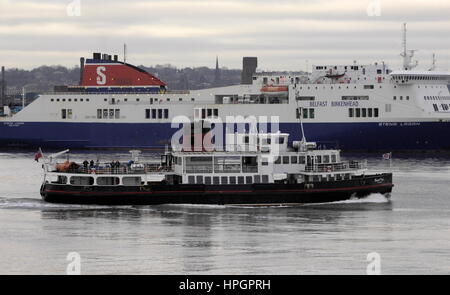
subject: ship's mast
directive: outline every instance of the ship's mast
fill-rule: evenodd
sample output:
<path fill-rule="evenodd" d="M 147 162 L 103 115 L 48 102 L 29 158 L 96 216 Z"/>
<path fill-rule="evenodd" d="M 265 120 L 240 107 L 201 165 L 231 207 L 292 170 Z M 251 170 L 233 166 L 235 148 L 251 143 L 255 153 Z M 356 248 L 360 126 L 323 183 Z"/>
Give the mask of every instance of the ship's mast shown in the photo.
<path fill-rule="evenodd" d="M 436 57 L 434 52 L 432 55 L 432 64 L 430 69 L 428 70 L 430 71 L 434 71 L 436 68 Z"/>
<path fill-rule="evenodd" d="M 124 54 L 124 63 L 126 63 L 126 43 L 124 43 L 124 48 L 123 46 Z"/>
<path fill-rule="evenodd" d="M 412 62 L 412 58 L 414 57 L 414 52 L 417 50 L 408 50 L 407 47 L 407 27 L 406 29 L 407 24 L 405 22 L 403 25 L 403 52 L 400 54 L 403 58 L 403 69 L 406 70 L 410 70 L 414 68 L 418 65 L 418 61 L 416 61 Z"/>

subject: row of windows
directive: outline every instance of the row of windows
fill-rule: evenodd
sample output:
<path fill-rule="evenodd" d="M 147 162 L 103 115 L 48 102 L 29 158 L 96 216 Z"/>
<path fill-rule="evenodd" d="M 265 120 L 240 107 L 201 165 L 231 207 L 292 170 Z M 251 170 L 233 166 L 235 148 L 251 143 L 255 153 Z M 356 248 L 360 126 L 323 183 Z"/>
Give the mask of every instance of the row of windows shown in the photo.
<path fill-rule="evenodd" d="M 424 99 L 427 100 L 450 100 L 450 96 L 424 96 Z"/>
<path fill-rule="evenodd" d="M 379 109 L 377 108 L 349 108 L 349 117 L 379 117 Z"/>
<path fill-rule="evenodd" d="M 314 119 L 315 117 L 315 109 L 313 108 L 297 108 L 296 111 L 296 118 L 299 119 L 300 117 L 301 110 L 302 112 L 302 118 L 305 119 Z"/>
<path fill-rule="evenodd" d="M 146 109 L 145 112 L 145 118 L 148 119 L 168 119 L 169 117 L 169 110 L 167 109 Z"/>
<path fill-rule="evenodd" d="M 80 98 L 67 98 L 69 99 L 64 98 L 60 99 L 60 98 L 53 99 L 55 98 L 51 98 L 50 101 L 53 102 L 88 102 L 91 100 L 88 98 L 84 98 L 86 99 Z M 162 99 L 154 98 L 150 98 L 150 103 L 152 104 L 155 102 L 161 102 L 164 100 Z M 111 103 L 114 104 L 118 103 L 120 101 L 113 98 L 111 98 Z M 129 99 L 127 98 L 123 98 L 124 102 L 128 102 Z M 140 98 L 135 98 L 135 101 L 138 102 L 140 101 Z M 166 101 L 169 102 L 171 101 L 171 98 L 166 98 Z M 195 98 L 191 98 L 190 100 L 195 102 Z M 183 98 L 179 98 L 178 101 L 183 101 Z M 104 98 L 105 103 L 107 100 L 108 102 L 108 98 Z"/>
<path fill-rule="evenodd" d="M 342 100 L 369 100 L 369 96 L 342 96 Z"/>
<path fill-rule="evenodd" d="M 97 109 L 97 119 L 120 119 L 120 109 Z"/>
<path fill-rule="evenodd" d="M 448 111 L 450 109 L 450 105 L 446 104 L 441 104 L 442 110 L 444 111 Z M 437 104 L 433 104 L 433 107 L 436 112 L 440 111 L 439 110 L 439 108 Z"/>
<path fill-rule="evenodd" d="M 204 184 L 209 185 L 213 184 L 216 185 L 223 184 L 221 185 L 236 184 L 241 184 L 264 183 L 269 183 L 269 175 L 255 175 L 253 176 L 216 176 L 210 177 L 212 176 L 188 176 L 188 184 Z"/>
<path fill-rule="evenodd" d="M 54 101 L 58 102 L 63 101 L 61 102 L 66 102 L 66 100 L 69 102 L 79 102 L 77 101 L 82 102 L 89 102 L 89 98 L 83 99 L 84 98 L 76 99 L 78 98 L 70 99 L 72 98 L 64 99 L 66 98 L 61 99 L 57 98 L 58 99 L 52 99 L 54 98 L 50 99 L 51 102 L 55 102 Z"/>
<path fill-rule="evenodd" d="M 201 117 L 202 119 L 209 118 L 218 118 L 218 110 L 217 108 L 211 109 L 212 108 L 209 108 L 205 109 L 195 109 L 195 118 L 199 118 Z"/>
<path fill-rule="evenodd" d="M 64 119 L 72 119 L 72 109 L 62 109 L 61 112 L 61 118 Z"/>
<path fill-rule="evenodd" d="M 397 100 L 397 96 L 393 96 L 393 100 Z M 400 95 L 399 100 L 403 100 L 403 96 L 401 96 Z M 408 96 L 406 96 L 405 99 L 408 100 L 411 98 Z"/>
<path fill-rule="evenodd" d="M 374 85 L 364 85 L 363 88 L 366 89 L 374 89 Z M 309 86 L 304 89 L 310 90 L 314 87 L 312 87 Z M 343 86 L 338 86 L 337 89 L 342 89 L 345 87 Z M 354 85 L 353 88 L 356 89 L 357 89 L 359 85 Z M 330 89 L 332 90 L 337 86 L 330 86 Z M 314 89 L 317 90 L 320 88 L 317 86 L 315 86 Z M 351 86 L 345 86 L 346 89 L 350 89 Z M 302 90 L 303 88 L 303 86 L 300 86 L 299 89 Z M 323 89 L 326 89 L 327 87 L 328 86 L 323 86 Z M 381 89 L 382 87 L 380 84 L 379 88 Z M 393 87 L 396 88 L 396 86 Z"/>
<path fill-rule="evenodd" d="M 446 76 L 442 77 L 424 76 L 394 76 L 394 79 L 399 80 L 405 81 L 414 80 L 446 80 L 447 78 Z"/>
<path fill-rule="evenodd" d="M 305 164 L 307 161 L 309 165 L 310 163 L 311 165 L 311 156 L 284 156 L 280 157 L 276 157 L 278 158 L 274 161 L 274 164 Z M 333 155 L 319 155 L 315 156 L 315 163 L 317 164 L 321 164 L 336 163 L 337 159 L 336 154 L 331 154 Z M 268 164 L 267 160 L 263 160 L 262 162 L 262 166 L 267 166 Z"/>

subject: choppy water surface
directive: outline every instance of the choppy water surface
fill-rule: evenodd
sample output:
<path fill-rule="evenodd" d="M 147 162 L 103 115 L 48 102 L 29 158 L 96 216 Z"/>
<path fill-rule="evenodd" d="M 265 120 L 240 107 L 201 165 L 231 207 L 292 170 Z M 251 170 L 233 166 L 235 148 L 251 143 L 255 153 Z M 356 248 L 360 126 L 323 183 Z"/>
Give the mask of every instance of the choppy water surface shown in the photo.
<path fill-rule="evenodd" d="M 86 274 L 366 274 L 367 254 L 374 251 L 380 254 L 382 274 L 450 274 L 450 158 L 442 156 L 432 157 L 423 156 L 393 157 L 391 169 L 388 161 L 368 154 L 369 163 L 373 171 L 393 169 L 395 188 L 390 201 L 380 195 L 372 195 L 362 200 L 352 200 L 327 204 L 313 204 L 301 206 L 253 207 L 187 205 L 123 206 L 115 207 L 47 204 L 40 200 L 39 189 L 42 178 L 40 164 L 33 161 L 33 153 L 2 153 L 0 158 L 0 274 L 65 274 L 68 262 L 66 258 L 69 252 L 78 252 L 81 256 L 81 273 Z M 102 155 L 102 159 L 128 159 L 128 154 L 111 154 Z M 96 155 L 79 152 L 71 156 L 77 159 L 96 159 Z M 347 155 L 354 160 L 361 155 Z"/>

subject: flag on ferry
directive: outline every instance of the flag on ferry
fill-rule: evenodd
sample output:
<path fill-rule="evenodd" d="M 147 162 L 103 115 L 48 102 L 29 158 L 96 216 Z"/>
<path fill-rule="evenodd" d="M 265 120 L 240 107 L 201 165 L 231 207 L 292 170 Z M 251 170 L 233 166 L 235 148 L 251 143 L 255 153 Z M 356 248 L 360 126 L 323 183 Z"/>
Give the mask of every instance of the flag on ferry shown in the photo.
<path fill-rule="evenodd" d="M 382 155 L 383 159 L 388 160 L 390 160 L 392 157 L 392 152 L 388 152 L 390 153 L 386 153 Z"/>
<path fill-rule="evenodd" d="M 34 157 L 35 161 L 39 162 L 38 161 L 40 157 L 41 159 L 43 156 L 43 154 L 41 149 L 40 147 L 38 151 L 35 155 L 35 159 Z"/>

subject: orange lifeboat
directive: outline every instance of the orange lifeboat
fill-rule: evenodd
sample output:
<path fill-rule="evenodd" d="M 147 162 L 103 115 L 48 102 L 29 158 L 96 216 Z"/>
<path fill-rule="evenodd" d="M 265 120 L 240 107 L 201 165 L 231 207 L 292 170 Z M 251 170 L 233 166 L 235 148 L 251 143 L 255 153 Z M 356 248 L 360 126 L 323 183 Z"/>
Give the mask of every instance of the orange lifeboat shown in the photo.
<path fill-rule="evenodd" d="M 269 95 L 287 95 L 288 93 L 288 86 L 265 86 L 261 88 L 261 92 L 264 94 Z"/>
<path fill-rule="evenodd" d="M 80 167 L 79 166 L 79 165 L 74 162 L 65 161 L 67 162 L 57 164 L 56 166 L 56 170 L 59 172 L 66 172 L 70 170 L 74 170 Z"/>

